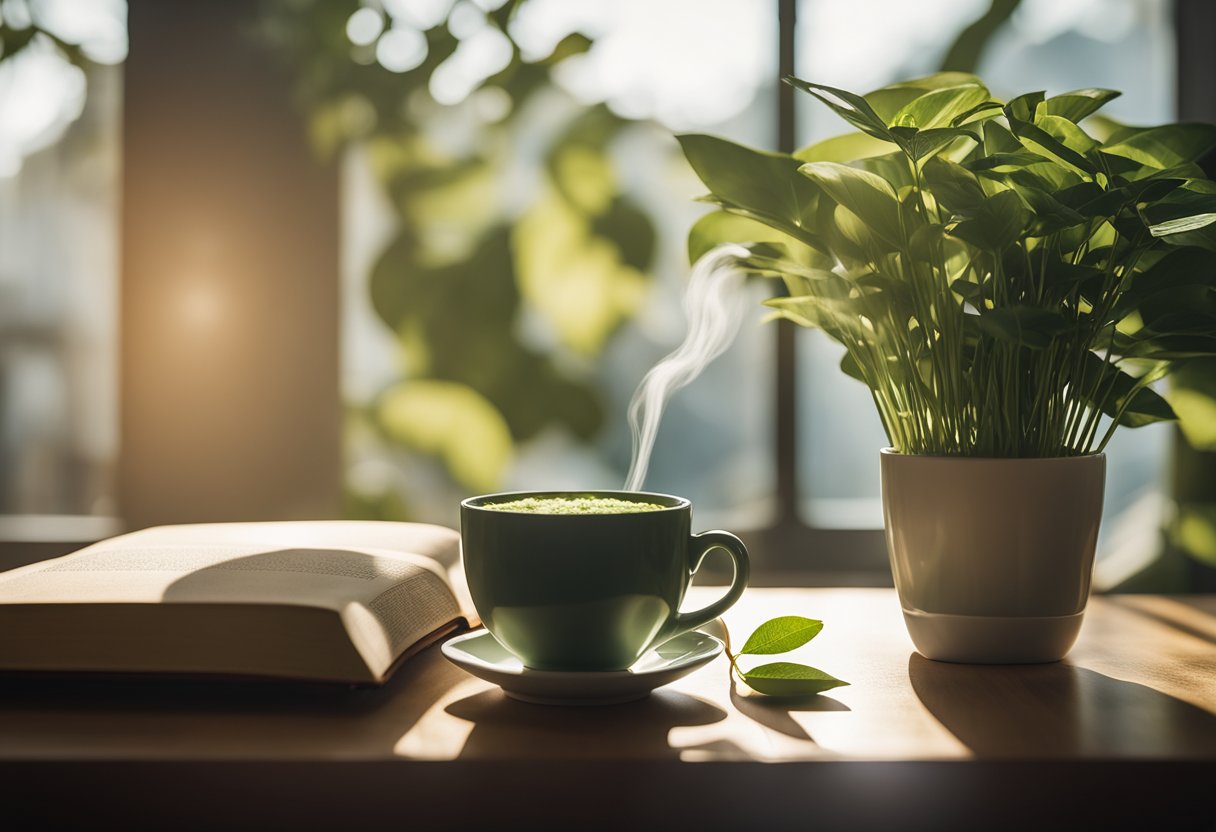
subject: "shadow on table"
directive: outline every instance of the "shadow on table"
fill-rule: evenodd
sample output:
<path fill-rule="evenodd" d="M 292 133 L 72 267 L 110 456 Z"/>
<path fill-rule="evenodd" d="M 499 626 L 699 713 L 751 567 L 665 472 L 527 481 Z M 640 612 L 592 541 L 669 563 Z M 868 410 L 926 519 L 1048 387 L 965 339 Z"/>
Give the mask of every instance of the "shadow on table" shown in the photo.
<path fill-rule="evenodd" d="M 469 677 L 444 659 L 436 645 L 407 660 L 386 685 L 374 687 L 287 681 L 207 680 L 157 677 L 43 676 L 15 675 L 0 677 L 0 737 L 12 749 L 27 745 L 43 750 L 140 753 L 190 747 L 201 754 L 220 753 L 242 755 L 309 753 L 318 749 L 350 755 L 390 756 L 397 741 L 453 688 Z"/>
<path fill-rule="evenodd" d="M 681 750 L 669 746 L 669 734 L 674 728 L 709 725 L 726 719 L 725 711 L 698 698 L 675 691 L 659 690 L 642 700 L 614 705 L 594 706 L 558 706 L 533 704 L 514 700 L 497 688 L 483 691 L 451 703 L 445 710 L 447 714 L 472 723 L 473 727 L 460 754 L 461 758 L 526 760 L 530 759 L 605 760 L 627 757 L 649 760 L 678 757 Z"/>
<path fill-rule="evenodd" d="M 999 758 L 1032 755 L 1041 757 L 1110 756 L 1149 759 L 1157 757 L 1182 758 L 1210 757 L 1216 745 L 1216 715 L 1145 685 L 1119 680 L 1094 671 L 1064 663 L 1010 666 L 954 664 L 929 660 L 915 653 L 909 657 L 908 672 L 915 694 L 936 719 L 979 757 Z"/>
<path fill-rule="evenodd" d="M 738 681 L 732 678 L 730 697 L 732 705 L 743 715 L 765 727 L 796 739 L 810 741 L 815 741 L 791 715 L 796 712 L 830 712 L 851 711 L 848 706 L 833 698 L 820 694 L 797 698 L 775 698 L 749 694 L 746 690 L 741 692 Z"/>

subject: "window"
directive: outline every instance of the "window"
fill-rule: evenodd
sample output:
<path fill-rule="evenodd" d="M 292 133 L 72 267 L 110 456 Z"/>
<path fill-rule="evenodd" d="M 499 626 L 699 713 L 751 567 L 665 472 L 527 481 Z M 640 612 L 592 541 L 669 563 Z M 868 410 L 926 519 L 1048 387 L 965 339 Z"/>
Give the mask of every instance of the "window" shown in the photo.
<path fill-rule="evenodd" d="M 1056 92 L 1100 85 L 1124 91 L 1103 113 L 1126 124 L 1157 123 L 1176 120 L 1174 39 L 1170 5 L 1152 0 L 1045 2 L 1027 0 L 999 27 L 981 54 L 977 70 L 998 96 L 1038 88 Z M 866 388 L 839 373 L 840 350 L 819 333 L 800 333 L 798 355 L 801 376 L 799 481 L 803 516 L 812 527 L 882 528 L 877 449 L 886 442 Z M 987 11 L 988 2 L 929 2 L 906 4 L 884 0 L 802 0 L 799 6 L 798 72 L 804 77 L 849 89 L 871 89 L 904 77 L 914 77 L 935 71 L 959 32 Z M 1121 429 L 1108 448 L 1108 479 L 1099 558 L 1138 549 L 1156 550 L 1163 504 L 1161 493 L 1171 427 L 1161 423 L 1135 430 Z M 799 146 L 847 130 L 832 112 L 803 96 L 798 101 Z"/>
<path fill-rule="evenodd" d="M 586 53 L 566 58 L 546 78 L 542 92 L 522 94 L 509 80 L 472 90 L 499 65 L 476 65 L 464 45 L 502 35 L 483 9 L 487 4 L 436 4 L 431 19 L 410 18 L 407 6 L 386 5 L 387 15 L 350 17 L 348 36 L 367 20 L 377 61 L 385 38 L 445 20 L 458 45 L 425 86 L 405 75 L 412 105 L 426 114 L 419 132 L 427 147 L 452 147 L 450 157 L 434 167 L 451 172 L 461 162 L 486 172 L 483 182 L 456 179 L 448 192 L 414 193 L 405 207 L 388 198 L 383 168 L 376 168 L 386 146 L 403 147 L 402 136 L 370 132 L 343 155 L 343 397 L 354 416 L 348 443 L 348 490 L 355 511 L 455 522 L 459 498 L 480 489 L 621 488 L 630 459 L 628 400 L 647 369 L 679 343 L 684 333 L 682 287 L 688 271 L 685 235 L 702 208 L 693 201 L 703 190 L 681 157 L 672 132 L 713 132 L 761 146 L 775 144 L 776 7 L 769 3 L 531 1 L 521 7 L 504 31 L 519 46 L 525 62 L 545 58 L 575 32 L 591 39 Z M 413 224 L 430 236 L 475 237 L 496 222 L 511 226 L 510 256 L 523 295 L 506 350 L 534 350 L 596 399 L 599 428 L 589 437 L 575 419 L 548 419 L 539 428 L 522 424 L 519 403 L 495 389 L 493 381 L 470 378 L 424 353 L 442 347 L 405 314 L 394 332 L 376 306 L 374 283 L 406 283 L 407 258 L 396 259 Z M 756 527 L 768 524 L 772 513 L 773 327 L 762 324 L 764 287 L 754 287 L 751 312 L 736 343 L 703 376 L 670 400 L 645 487 L 695 500 L 699 526 Z M 576 164 L 563 140 L 597 110 L 605 107 L 615 136 L 602 148 L 589 143 L 579 163 L 585 183 L 600 175 L 654 230 L 654 253 L 635 271 L 649 276 L 618 322 L 596 319 L 588 299 L 603 288 L 588 276 L 580 288 L 572 275 L 593 269 L 592 256 L 606 241 L 613 249 L 629 246 L 629 235 L 589 236 L 574 255 L 557 253 L 568 214 L 546 203 L 561 188 L 560 164 Z M 438 425 L 421 424 L 428 406 L 437 413 L 450 403 L 440 395 L 477 393 L 492 414 L 497 409 L 510 436 L 498 476 L 484 475 L 477 465 L 488 461 L 461 459 Z M 480 187 L 490 216 L 473 217 L 469 194 Z M 394 396 L 413 396 L 410 423 L 392 408 Z M 453 407 L 448 419 L 474 419 L 475 397 L 466 397 L 467 412 Z M 550 211 L 543 235 L 529 236 L 541 212 Z M 567 290 L 582 293 L 569 305 L 554 299 Z M 440 264 L 460 261 L 461 254 L 436 254 Z M 487 141 L 506 149 L 497 156 L 484 150 Z M 482 275 L 483 286 L 512 275 Z M 602 337 L 585 341 L 586 332 L 603 329 Z"/>
<path fill-rule="evenodd" d="M 554 487 L 620 487 L 630 459 L 626 404 L 642 375 L 682 338 L 681 288 L 687 274 L 686 232 L 703 209 L 692 200 L 703 190 L 684 163 L 671 133 L 711 132 L 759 147 L 799 146 L 845 129 L 824 107 L 777 84 L 784 71 L 858 90 L 935 70 L 956 40 L 978 19 L 1002 14 L 978 53 L 978 70 L 998 94 L 1039 85 L 1055 90 L 1098 84 L 1125 90 L 1109 114 L 1134 123 L 1173 119 L 1176 69 L 1172 4 L 1149 0 L 1023 0 L 1019 3 L 873 0 L 522 0 L 515 15 L 503 0 L 380 0 L 346 4 L 281 0 L 266 4 L 261 45 L 283 59 L 299 85 L 314 145 L 341 169 L 341 356 L 346 514 L 455 523 L 458 498 L 475 491 Z M 56 57 L 61 96 L 30 96 L 17 81 L 18 57 L 0 62 L 0 482 L 0 513 L 113 514 L 112 471 L 117 450 L 116 209 L 121 62 L 126 48 L 125 6 L 121 1 L 7 0 L 0 9 L 9 30 L 43 27 L 86 54 L 85 71 Z M 766 287 L 757 284 L 738 343 L 668 404 L 646 487 L 692 497 L 699 525 L 751 530 L 763 581 L 885 581 L 876 449 L 885 443 L 866 390 L 838 372 L 835 348 L 814 333 L 760 323 Z M 1122 430 L 1111 447 L 1104 550 L 1114 554 L 1157 532 L 1157 494 L 1169 428 Z M 218 16 L 192 1 L 189 15 L 161 11 L 155 25 L 180 29 Z M 42 35 L 25 52 L 48 62 L 57 49 Z"/>
<path fill-rule="evenodd" d="M 348 413 L 348 509 L 360 516 L 412 517 L 453 523 L 457 498 L 472 491 L 545 487 L 618 487 L 628 462 L 629 438 L 623 414 L 636 381 L 681 338 L 680 285 L 686 271 L 683 236 L 699 209 L 688 201 L 700 188 L 682 169 L 668 133 L 683 130 L 713 132 L 762 147 L 775 147 L 784 123 L 798 146 L 844 129 L 806 96 L 793 97 L 793 121 L 777 107 L 779 69 L 861 90 L 935 70 L 952 44 L 977 18 L 995 13 L 988 2 L 907 4 L 884 0 L 701 4 L 526 2 L 515 17 L 497 17 L 501 2 L 366 5 L 344 21 L 349 56 L 369 79 L 319 103 L 343 149 L 343 380 Z M 647 487 L 693 497 L 701 524 L 757 529 L 763 564 L 786 575 L 817 569 L 884 572 L 876 450 L 885 443 L 866 390 L 838 373 L 838 354 L 813 332 L 799 332 L 782 346 L 775 326 L 752 325 L 732 350 L 669 404 Z M 1133 122 L 1172 118 L 1173 44 L 1168 5 L 1138 1 L 1051 3 L 1024 0 L 979 49 L 979 69 L 996 91 L 1040 83 L 1055 90 L 1104 83 L 1127 91 L 1110 113 Z M 585 142 L 579 177 L 603 176 L 614 196 L 633 203 L 654 232 L 654 256 L 634 265 L 655 281 L 590 347 L 566 336 L 560 305 L 546 302 L 581 265 L 565 261 L 538 295 L 527 288 L 544 257 L 528 250 L 527 226 L 549 189 L 561 187 L 562 143 L 581 114 L 605 108 L 615 123 L 611 142 Z M 437 368 L 453 345 L 417 319 L 404 287 L 387 315 L 384 298 L 416 273 L 450 283 L 460 279 L 457 263 L 495 223 L 510 225 L 509 244 L 487 262 L 516 269 L 495 278 L 523 288 L 509 331 L 510 349 L 546 356 L 540 367 L 599 399 L 594 431 L 574 417 L 528 419 L 491 382 Z M 1122 432 L 1112 449 L 1108 519 L 1132 510 L 1143 536 L 1164 451 L 1165 428 Z M 542 94 L 520 93 L 510 73 L 543 65 Z M 496 439 L 474 453 L 452 438 L 455 424 Z M 797 442 L 785 445 L 773 426 L 797 405 Z M 421 166 L 400 163 L 419 146 L 442 150 Z M 419 255 L 408 247 L 415 234 L 449 249 Z M 777 67 L 784 43 L 793 66 Z M 393 120 L 398 106 L 406 108 L 405 127 Z M 1109 521 L 1106 538 L 1119 534 L 1120 523 Z M 568 47 L 581 54 L 550 60 Z M 503 50 L 518 45 L 519 61 Z"/>
<path fill-rule="evenodd" d="M 0 515 L 81 515 L 108 518 L 115 513 L 113 471 L 117 446 L 117 212 L 122 74 L 117 66 L 126 55 L 125 2 L 26 2 L 10 0 L 0 5 L 0 19 L 6 31 L 0 59 Z M 113 526 L 103 520 L 80 527 L 86 537 L 109 533 Z"/>

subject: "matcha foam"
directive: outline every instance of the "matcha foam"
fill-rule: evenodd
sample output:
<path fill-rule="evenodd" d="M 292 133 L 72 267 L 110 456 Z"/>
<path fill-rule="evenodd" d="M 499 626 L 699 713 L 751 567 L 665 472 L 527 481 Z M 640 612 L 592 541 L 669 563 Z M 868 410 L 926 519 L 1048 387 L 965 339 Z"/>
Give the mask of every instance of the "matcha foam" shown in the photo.
<path fill-rule="evenodd" d="M 596 515 L 647 512 L 661 510 L 668 507 L 659 504 L 603 497 L 553 497 L 545 498 L 530 497 L 501 503 L 483 504 L 483 509 L 510 512 L 556 515 Z"/>

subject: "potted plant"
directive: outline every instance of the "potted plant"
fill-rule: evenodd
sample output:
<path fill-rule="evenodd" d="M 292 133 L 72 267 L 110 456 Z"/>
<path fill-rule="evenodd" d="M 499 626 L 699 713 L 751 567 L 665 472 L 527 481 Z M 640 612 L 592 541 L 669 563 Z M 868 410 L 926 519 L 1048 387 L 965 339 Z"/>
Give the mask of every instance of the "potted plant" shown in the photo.
<path fill-rule="evenodd" d="M 912 640 L 928 658 L 981 662 L 1057 661 L 1072 647 L 1086 603 L 1102 502 L 1105 446 L 1116 428 L 1175 418 L 1172 409 L 1151 385 L 1185 359 L 1216 353 L 1216 187 L 1195 162 L 1216 145 L 1216 127 L 1196 123 L 1127 128 L 1092 115 L 1118 92 L 1091 88 L 1049 97 L 1036 91 L 1000 103 L 974 75 L 944 73 L 859 94 L 790 78 L 787 82 L 819 99 L 858 130 L 788 155 L 762 152 L 704 135 L 680 136 L 683 151 L 721 210 L 706 215 L 690 232 L 693 259 L 721 241 L 745 244 L 744 269 L 783 280 L 788 294 L 767 301 L 777 315 L 823 331 L 846 348 L 841 370 L 868 385 L 891 445 L 881 453 L 886 531 L 894 578 Z"/>

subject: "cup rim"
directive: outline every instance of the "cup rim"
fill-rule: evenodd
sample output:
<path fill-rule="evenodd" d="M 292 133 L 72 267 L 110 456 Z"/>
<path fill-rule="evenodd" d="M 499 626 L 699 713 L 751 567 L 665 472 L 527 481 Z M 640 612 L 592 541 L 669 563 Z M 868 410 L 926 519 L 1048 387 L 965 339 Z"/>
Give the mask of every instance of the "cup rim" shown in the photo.
<path fill-rule="evenodd" d="M 688 498 L 659 492 L 631 491 L 616 489 L 547 489 L 500 492 L 473 496 L 463 499 L 460 504 L 462 508 L 483 511 L 495 511 L 484 506 L 487 501 L 507 501 L 530 498 L 567 497 L 601 497 L 621 499 L 636 502 L 644 502 L 648 498 L 673 502 L 657 510 L 622 512 L 614 512 L 610 514 L 553 514 L 525 513 L 530 517 L 611 517 L 661 514 L 665 512 L 685 510 L 691 508 L 691 502 Z M 495 514 L 510 514 L 511 512 L 496 511 Z"/>

